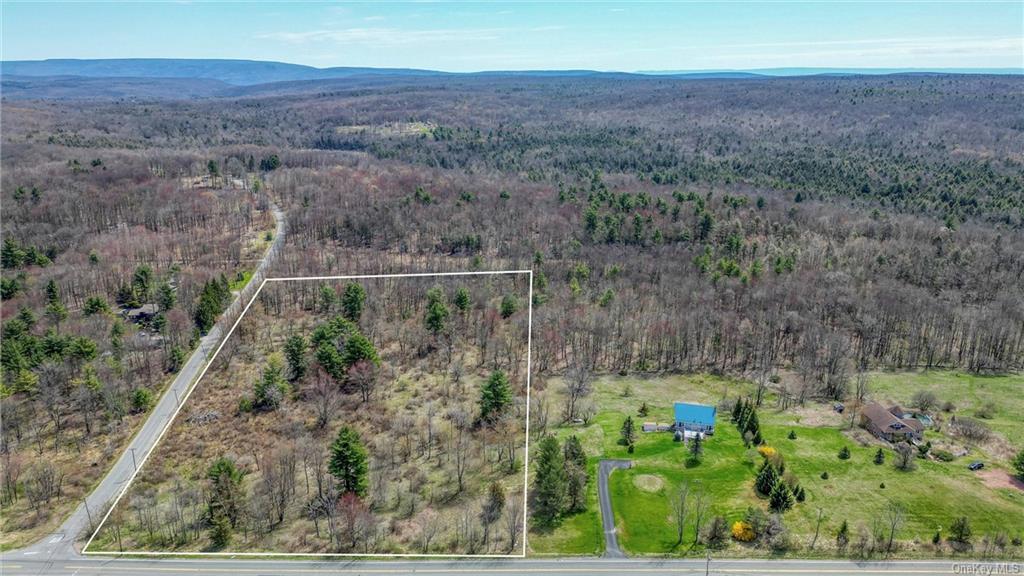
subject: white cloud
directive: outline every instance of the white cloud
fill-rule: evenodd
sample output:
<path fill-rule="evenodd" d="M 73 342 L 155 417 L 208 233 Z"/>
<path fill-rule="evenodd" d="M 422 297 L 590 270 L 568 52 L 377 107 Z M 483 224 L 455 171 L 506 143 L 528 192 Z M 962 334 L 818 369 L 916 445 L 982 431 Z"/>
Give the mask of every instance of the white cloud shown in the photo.
<path fill-rule="evenodd" d="M 361 44 L 377 46 L 398 46 L 427 43 L 438 43 L 498 40 L 502 29 L 434 29 L 416 30 L 382 27 L 358 27 L 354 28 L 316 30 L 297 32 L 274 32 L 257 35 L 257 39 L 274 40 L 296 45 L 327 42 L 344 45 Z"/>

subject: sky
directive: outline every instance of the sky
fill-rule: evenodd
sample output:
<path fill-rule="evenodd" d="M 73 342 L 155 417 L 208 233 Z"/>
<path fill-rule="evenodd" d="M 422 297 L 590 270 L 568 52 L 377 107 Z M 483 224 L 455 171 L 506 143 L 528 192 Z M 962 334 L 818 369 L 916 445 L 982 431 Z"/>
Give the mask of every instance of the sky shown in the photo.
<path fill-rule="evenodd" d="M 1024 68 L 1024 1 L 1000 2 L 558 2 L 368 2 L 364 3 L 174 2 L 43 3 L 3 1 L 0 5 L 0 58 L 11 61 L 56 58 L 224 58 L 280 61 L 321 67 L 336 66 L 406 67 L 453 71 L 545 69 L 583 69 L 629 71 L 751 69 L 781 67 L 880 68 Z"/>

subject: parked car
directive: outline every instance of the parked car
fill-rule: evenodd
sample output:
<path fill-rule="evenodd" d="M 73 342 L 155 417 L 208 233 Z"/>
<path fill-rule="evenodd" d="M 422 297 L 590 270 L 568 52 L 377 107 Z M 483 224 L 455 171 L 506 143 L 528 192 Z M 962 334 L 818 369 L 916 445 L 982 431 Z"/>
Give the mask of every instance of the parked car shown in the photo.
<path fill-rule="evenodd" d="M 976 471 L 981 469 L 984 467 L 984 463 L 980 461 L 975 461 L 971 463 L 970 463 L 968 467 L 970 471 Z"/>

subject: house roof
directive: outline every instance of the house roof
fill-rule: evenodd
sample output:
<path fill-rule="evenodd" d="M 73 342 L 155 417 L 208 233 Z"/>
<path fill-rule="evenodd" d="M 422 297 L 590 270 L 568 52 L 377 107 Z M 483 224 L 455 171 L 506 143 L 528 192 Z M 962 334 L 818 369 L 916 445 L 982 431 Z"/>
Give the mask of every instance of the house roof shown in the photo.
<path fill-rule="evenodd" d="M 706 405 L 677 402 L 674 406 L 675 421 L 705 425 L 714 425 L 716 412 L 716 407 Z"/>
<path fill-rule="evenodd" d="M 900 433 L 908 428 L 918 433 L 923 430 L 923 425 L 915 419 L 903 419 L 898 417 L 878 403 L 872 403 L 863 407 L 861 411 L 862 415 L 868 419 L 880 430 L 884 433 Z"/>

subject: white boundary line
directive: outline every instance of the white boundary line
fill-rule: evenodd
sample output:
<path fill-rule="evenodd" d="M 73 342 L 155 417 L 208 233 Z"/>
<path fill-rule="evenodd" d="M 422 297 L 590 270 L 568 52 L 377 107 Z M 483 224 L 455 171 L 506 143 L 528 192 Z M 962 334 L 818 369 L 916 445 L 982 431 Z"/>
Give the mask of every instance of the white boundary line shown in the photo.
<path fill-rule="evenodd" d="M 529 439 L 532 339 L 533 269 L 516 270 L 418 273 L 283 277 L 264 278 L 253 295 L 185 394 L 151 448 L 142 458 L 82 549 L 82 555 L 123 556 L 273 557 L 303 557 L 307 558 L 326 557 L 413 558 L 526 558 L 527 544 Z M 143 468 L 150 455 L 155 452 L 164 435 L 168 431 L 191 394 L 196 388 L 249 309 L 268 282 L 324 280 L 345 280 L 424 277 L 477 276 L 502 275 L 508 274 L 529 274 L 528 299 L 527 363 L 526 384 L 526 426 L 525 430 L 522 553 L 516 554 L 481 554 L 331 553 L 237 552 L 91 551 L 89 547 L 117 505 L 125 495 L 138 474 Z"/>

